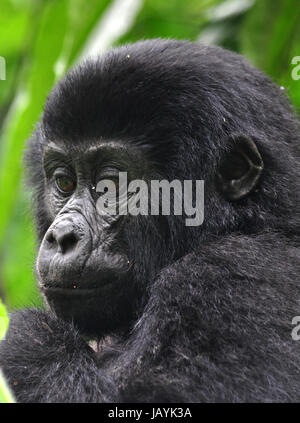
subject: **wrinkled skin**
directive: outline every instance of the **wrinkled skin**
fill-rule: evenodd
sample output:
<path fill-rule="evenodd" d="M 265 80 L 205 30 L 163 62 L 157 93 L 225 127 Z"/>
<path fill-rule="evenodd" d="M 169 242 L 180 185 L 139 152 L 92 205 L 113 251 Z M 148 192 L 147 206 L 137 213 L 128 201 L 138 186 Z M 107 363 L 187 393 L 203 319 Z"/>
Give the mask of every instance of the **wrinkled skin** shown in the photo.
<path fill-rule="evenodd" d="M 140 155 L 119 142 L 91 143 L 88 148 L 70 150 L 50 142 L 44 150 L 43 160 L 47 181 L 45 192 L 48 199 L 49 212 L 53 220 L 42 241 L 36 263 L 37 276 L 42 293 L 52 309 L 60 316 L 66 319 L 73 319 L 81 329 L 91 335 L 96 335 L 101 331 L 115 328 L 114 320 L 127 320 L 132 313 L 134 291 L 131 282 L 133 278 L 124 231 L 127 216 L 100 214 L 97 208 L 98 193 L 95 188 L 97 181 L 107 179 L 114 181 L 122 170 L 128 171 L 131 178 L 142 178 L 147 167 Z M 57 186 L 56 180 L 62 175 L 77 181 L 72 193 L 63 193 Z M 72 173 L 74 177 L 68 176 Z"/>
<path fill-rule="evenodd" d="M 298 401 L 300 396 L 300 344 L 291 339 L 292 318 L 299 314 L 299 216 L 296 212 L 299 199 L 299 123 L 284 94 L 266 77 L 237 55 L 219 48 L 179 41 L 151 40 L 114 49 L 93 62 L 89 61 L 71 71 L 50 93 L 41 121 L 28 144 L 26 159 L 29 183 L 32 188 L 39 247 L 36 263 L 36 276 L 45 304 L 45 310 L 26 309 L 13 314 L 6 339 L 0 345 L 0 363 L 18 401 L 27 402 L 193 402 Z M 205 218 L 202 226 L 185 226 L 185 216 L 108 215 L 99 213 L 97 184 L 104 179 L 115 181 L 121 172 L 127 172 L 129 182 L 140 178 L 148 184 L 153 180 L 205 180 Z M 90 340 L 98 341 L 98 348 L 91 348 Z"/>

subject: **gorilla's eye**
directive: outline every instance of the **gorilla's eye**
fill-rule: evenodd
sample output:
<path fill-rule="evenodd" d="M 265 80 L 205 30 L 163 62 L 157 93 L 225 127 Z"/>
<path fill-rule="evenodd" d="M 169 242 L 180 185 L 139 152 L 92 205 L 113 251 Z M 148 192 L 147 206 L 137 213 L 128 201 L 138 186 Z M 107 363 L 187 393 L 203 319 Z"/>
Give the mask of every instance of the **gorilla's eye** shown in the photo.
<path fill-rule="evenodd" d="M 70 194 L 71 193 L 75 190 L 75 183 L 70 177 L 61 175 L 56 177 L 56 185 L 59 191 Z"/>

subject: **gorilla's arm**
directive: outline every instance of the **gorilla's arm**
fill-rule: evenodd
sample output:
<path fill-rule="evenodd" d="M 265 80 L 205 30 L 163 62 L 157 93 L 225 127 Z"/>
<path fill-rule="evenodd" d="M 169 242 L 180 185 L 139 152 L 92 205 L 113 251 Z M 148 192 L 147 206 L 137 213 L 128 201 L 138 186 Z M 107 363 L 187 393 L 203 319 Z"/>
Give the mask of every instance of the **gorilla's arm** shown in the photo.
<path fill-rule="evenodd" d="M 96 354 L 80 336 L 73 325 L 56 318 L 52 313 L 34 309 L 27 309 L 12 314 L 9 329 L 5 340 L 0 343 L 0 365 L 19 402 L 104 402 L 117 400 L 113 382 L 98 368 Z"/>
<path fill-rule="evenodd" d="M 298 401 L 299 386 L 296 382 L 299 378 L 298 358 L 300 353 L 300 344 L 291 339 L 292 318 L 299 313 L 297 278 L 299 271 L 299 260 L 297 250 L 278 234 L 262 234 L 258 236 L 228 236 L 206 245 L 198 251 L 184 257 L 170 267 L 163 270 L 153 286 L 150 300 L 120 365 L 123 370 L 123 401 L 194 401 L 198 402 L 239 401 Z M 278 272 L 280 262 L 285 268 Z"/>

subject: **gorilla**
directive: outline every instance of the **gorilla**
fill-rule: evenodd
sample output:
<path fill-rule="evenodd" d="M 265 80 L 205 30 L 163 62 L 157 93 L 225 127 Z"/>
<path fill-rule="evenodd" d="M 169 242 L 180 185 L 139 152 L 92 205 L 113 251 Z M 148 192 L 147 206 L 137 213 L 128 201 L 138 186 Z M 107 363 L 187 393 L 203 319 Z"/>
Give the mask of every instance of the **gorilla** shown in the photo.
<path fill-rule="evenodd" d="M 300 314 L 299 263 L 299 122 L 283 91 L 240 56 L 221 48 L 183 41 L 155 39 L 143 41 L 112 49 L 98 58 L 91 58 L 70 71 L 50 93 L 41 119 L 28 143 L 25 156 L 29 185 L 32 190 L 39 249 L 35 266 L 38 285 L 45 302 L 44 309 L 29 308 L 12 313 L 8 333 L 0 348 L 0 364 L 18 402 L 168 402 L 297 402 L 300 397 L 300 343 L 292 338 L 292 319 Z M 110 180 L 118 191 L 118 175 L 127 172 L 128 181 L 141 180 L 148 185 L 152 180 L 205 181 L 204 224 L 185 225 L 186 213 L 120 215 L 100 213 L 96 202 L 106 193 L 95 189 L 99 181 Z"/>

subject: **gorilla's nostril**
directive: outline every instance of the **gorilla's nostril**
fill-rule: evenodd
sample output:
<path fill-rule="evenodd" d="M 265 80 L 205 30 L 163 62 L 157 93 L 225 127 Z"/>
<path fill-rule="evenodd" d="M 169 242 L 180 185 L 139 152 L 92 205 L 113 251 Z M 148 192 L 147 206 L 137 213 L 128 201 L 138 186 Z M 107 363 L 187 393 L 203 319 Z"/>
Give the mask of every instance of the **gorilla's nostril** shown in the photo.
<path fill-rule="evenodd" d="M 48 233 L 46 236 L 46 240 L 51 244 L 53 244 L 55 242 L 55 238 L 52 232 Z"/>
<path fill-rule="evenodd" d="M 57 239 L 58 245 L 60 247 L 62 254 L 64 254 L 74 249 L 78 241 L 78 239 L 75 235 L 74 233 L 67 233 L 69 234 L 65 234 Z"/>

